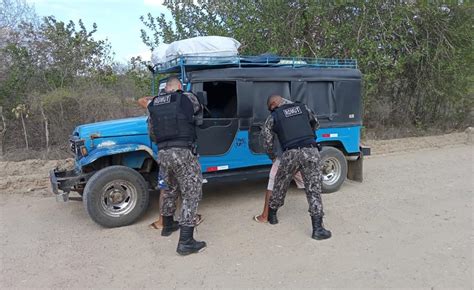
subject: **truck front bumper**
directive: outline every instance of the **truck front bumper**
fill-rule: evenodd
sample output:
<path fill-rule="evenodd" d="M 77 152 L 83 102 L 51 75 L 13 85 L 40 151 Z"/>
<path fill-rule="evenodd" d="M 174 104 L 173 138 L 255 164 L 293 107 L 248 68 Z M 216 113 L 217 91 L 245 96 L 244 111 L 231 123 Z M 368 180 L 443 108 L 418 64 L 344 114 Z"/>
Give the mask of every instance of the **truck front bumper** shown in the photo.
<path fill-rule="evenodd" d="M 87 174 L 78 173 L 76 170 L 62 171 L 55 169 L 51 170 L 49 175 L 51 186 L 51 190 L 56 196 L 57 201 L 65 202 L 69 200 L 69 193 L 72 191 L 77 191 L 83 187 L 92 174 L 93 173 Z"/>

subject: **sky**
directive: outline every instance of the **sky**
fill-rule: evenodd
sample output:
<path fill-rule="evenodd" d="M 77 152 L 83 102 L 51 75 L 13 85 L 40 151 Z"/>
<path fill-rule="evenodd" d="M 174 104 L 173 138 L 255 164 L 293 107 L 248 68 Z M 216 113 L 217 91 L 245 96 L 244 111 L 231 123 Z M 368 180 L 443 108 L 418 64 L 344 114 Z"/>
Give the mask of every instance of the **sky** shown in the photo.
<path fill-rule="evenodd" d="M 164 13 L 170 17 L 170 14 L 162 4 L 164 0 L 26 0 L 30 5 L 34 6 L 36 12 L 40 17 L 52 15 L 58 20 L 66 22 L 72 20 L 77 23 L 78 19 L 82 19 L 87 29 L 91 30 L 94 22 L 98 25 L 98 29 L 94 36 L 95 39 L 108 39 L 112 46 L 112 49 L 115 53 L 115 60 L 124 63 L 128 61 L 131 57 L 140 55 L 149 61 L 150 57 L 150 52 L 146 45 L 142 42 L 140 35 L 140 31 L 144 26 L 138 17 L 150 13 L 155 16 Z"/>

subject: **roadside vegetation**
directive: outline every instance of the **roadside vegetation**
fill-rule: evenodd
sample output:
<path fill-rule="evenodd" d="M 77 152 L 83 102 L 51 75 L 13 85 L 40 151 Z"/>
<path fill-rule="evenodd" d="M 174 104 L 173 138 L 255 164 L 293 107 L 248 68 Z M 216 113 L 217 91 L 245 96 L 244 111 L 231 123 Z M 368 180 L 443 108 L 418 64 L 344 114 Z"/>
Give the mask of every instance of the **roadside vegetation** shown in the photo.
<path fill-rule="evenodd" d="M 242 43 L 241 54 L 273 53 L 286 56 L 355 58 L 364 76 L 364 122 L 366 135 L 376 139 L 460 130 L 473 123 L 474 82 L 473 17 L 474 8 L 468 1 L 428 4 L 422 1 L 354 1 L 332 5 L 322 1 L 230 1 L 212 0 L 185 4 L 180 1 L 164 1 L 172 16 L 172 21 L 161 15 L 148 14 L 141 17 L 143 25 L 142 40 L 151 50 L 161 43 L 200 35 L 218 35 L 234 37 Z M 79 124 L 143 114 L 133 100 L 150 92 L 150 76 L 145 63 L 138 57 L 124 64 L 114 62 L 113 47 L 105 40 L 95 39 L 95 33 L 100 29 L 95 24 L 60 20 L 52 16 L 40 18 L 24 0 L 2 0 L 0 11 L 0 154 L 17 159 L 20 151 L 25 158 L 60 158 L 67 152 L 68 138 L 74 127 Z"/>

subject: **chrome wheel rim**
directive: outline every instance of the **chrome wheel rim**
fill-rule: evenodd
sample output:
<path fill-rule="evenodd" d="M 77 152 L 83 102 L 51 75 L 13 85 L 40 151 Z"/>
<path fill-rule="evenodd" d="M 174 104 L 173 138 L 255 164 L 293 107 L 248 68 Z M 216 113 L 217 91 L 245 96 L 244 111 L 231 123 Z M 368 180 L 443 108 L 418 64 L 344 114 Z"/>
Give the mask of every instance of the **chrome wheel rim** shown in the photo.
<path fill-rule="evenodd" d="M 114 217 L 119 217 L 127 214 L 132 211 L 135 206 L 137 202 L 138 195 L 135 186 L 131 183 L 125 180 L 114 180 L 114 181 L 107 183 L 104 187 L 102 191 L 101 198 L 101 205 L 104 213 L 109 216 Z"/>
<path fill-rule="evenodd" d="M 339 179 L 341 176 L 342 167 L 338 159 L 334 157 L 328 157 L 328 158 L 324 160 L 322 170 L 323 178 L 323 182 L 327 185 L 332 185 L 336 183 Z"/>

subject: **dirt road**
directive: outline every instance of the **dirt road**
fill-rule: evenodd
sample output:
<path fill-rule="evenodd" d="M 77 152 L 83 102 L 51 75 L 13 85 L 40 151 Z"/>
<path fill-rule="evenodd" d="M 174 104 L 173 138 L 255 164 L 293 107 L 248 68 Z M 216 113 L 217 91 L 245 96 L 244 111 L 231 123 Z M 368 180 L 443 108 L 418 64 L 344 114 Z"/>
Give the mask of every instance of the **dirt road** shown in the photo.
<path fill-rule="evenodd" d="M 26 190 L 19 194 L 2 193 L 0 203 L 0 287 L 92 287 L 149 288 L 198 287 L 216 288 L 267 287 L 297 288 L 306 287 L 454 287 L 473 288 L 473 146 L 460 143 L 418 151 L 404 152 L 389 151 L 367 159 L 365 165 L 365 181 L 361 183 L 346 182 L 340 191 L 323 197 L 326 214 L 326 226 L 333 231 L 333 238 L 325 241 L 310 240 L 310 224 L 304 192 L 291 188 L 285 205 L 279 212 L 280 224 L 275 226 L 258 224 L 251 220 L 252 215 L 261 211 L 265 181 L 229 186 L 207 186 L 200 211 L 206 219 L 198 230 L 197 237 L 208 241 L 208 248 L 202 253 L 181 258 L 175 254 L 178 233 L 166 239 L 146 226 L 157 216 L 157 197 L 153 198 L 151 208 L 141 220 L 132 226 L 114 229 L 104 229 L 93 223 L 87 215 L 81 202 L 58 203 L 44 191 Z"/>

